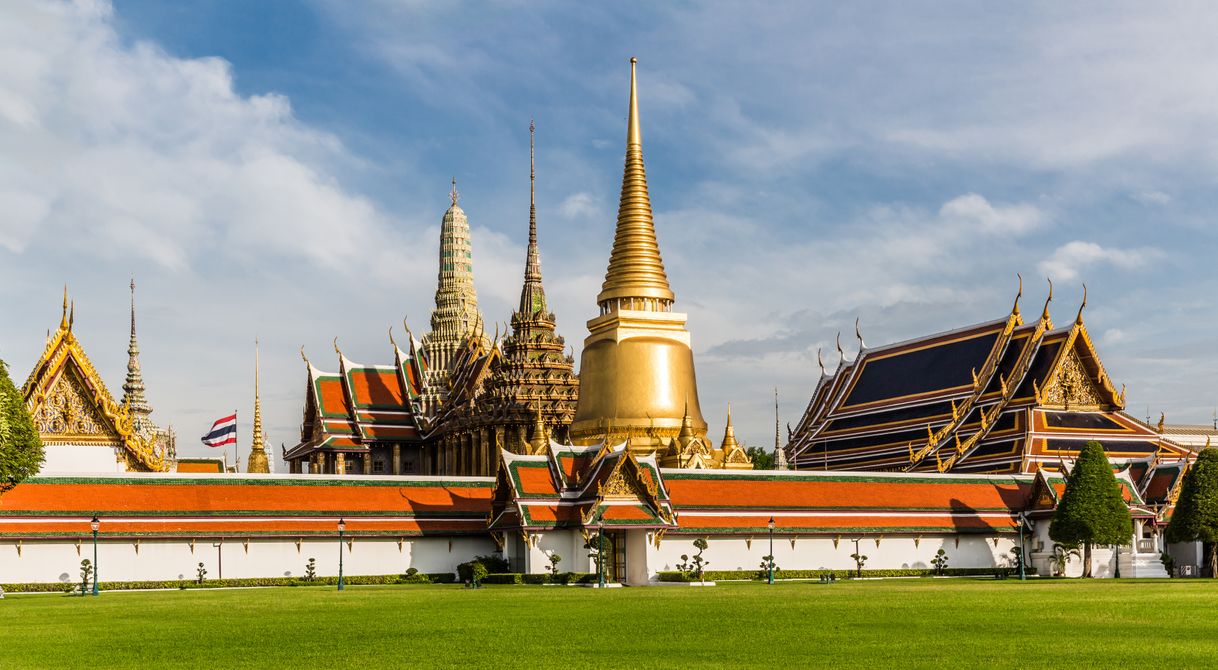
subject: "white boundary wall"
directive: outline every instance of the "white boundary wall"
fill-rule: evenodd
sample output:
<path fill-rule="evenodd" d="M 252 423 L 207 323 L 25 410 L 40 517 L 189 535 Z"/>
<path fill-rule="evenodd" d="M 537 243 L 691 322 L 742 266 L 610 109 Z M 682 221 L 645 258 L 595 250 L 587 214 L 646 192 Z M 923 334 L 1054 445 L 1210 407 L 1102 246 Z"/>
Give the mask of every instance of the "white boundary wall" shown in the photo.
<path fill-rule="evenodd" d="M 195 578 L 198 564 L 203 563 L 209 579 L 262 577 L 303 576 L 309 557 L 315 558 L 318 576 L 338 575 L 339 539 L 304 538 L 298 545 L 295 538 L 272 539 L 258 538 L 225 540 L 220 548 L 213 547 L 213 539 L 198 540 L 192 548 L 188 539 L 159 540 L 107 539 L 103 536 L 98 543 L 98 568 L 101 581 L 157 581 Z M 397 538 L 355 538 L 342 544 L 344 575 L 401 574 L 411 567 L 426 573 L 455 572 L 457 564 L 467 561 L 476 555 L 493 553 L 497 548 L 489 537 L 440 537 L 406 538 L 400 544 Z M 0 583 L 78 582 L 82 559 L 93 559 L 92 541 L 36 540 L 0 541 Z"/>

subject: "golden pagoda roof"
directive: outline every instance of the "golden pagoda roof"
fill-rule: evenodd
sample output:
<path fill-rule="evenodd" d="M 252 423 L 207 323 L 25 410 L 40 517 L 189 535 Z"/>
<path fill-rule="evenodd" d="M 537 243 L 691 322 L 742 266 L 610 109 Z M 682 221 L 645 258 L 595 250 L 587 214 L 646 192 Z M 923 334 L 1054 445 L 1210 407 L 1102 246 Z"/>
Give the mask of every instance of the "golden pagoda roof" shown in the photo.
<path fill-rule="evenodd" d="M 164 446 L 157 444 L 157 434 L 142 435 L 136 430 L 131 404 L 119 404 L 111 394 L 72 331 L 74 324 L 74 305 L 70 308 L 65 287 L 62 319 L 58 329 L 49 337 L 44 351 L 22 388 L 24 400 L 44 444 L 107 444 L 119 447 L 130 469 L 144 471 L 167 471 L 172 464 Z"/>
<path fill-rule="evenodd" d="M 597 300 L 602 305 L 632 298 L 661 300 L 664 311 L 675 298 L 668 281 L 657 241 L 643 158 L 637 99 L 636 58 L 631 58 L 631 79 L 626 153 L 615 239 L 604 283 Z"/>

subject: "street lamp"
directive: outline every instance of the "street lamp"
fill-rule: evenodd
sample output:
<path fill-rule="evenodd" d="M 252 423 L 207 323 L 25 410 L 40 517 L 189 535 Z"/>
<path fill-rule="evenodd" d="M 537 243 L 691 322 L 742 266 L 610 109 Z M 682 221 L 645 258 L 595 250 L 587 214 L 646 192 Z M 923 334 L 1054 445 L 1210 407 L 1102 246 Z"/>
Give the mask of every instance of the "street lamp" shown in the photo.
<path fill-rule="evenodd" d="M 605 587 L 605 575 L 603 549 L 604 548 L 603 537 L 603 523 L 598 521 L 597 527 L 598 533 L 598 544 L 597 548 L 598 564 L 598 585 L 601 589 Z"/>
<path fill-rule="evenodd" d="M 346 527 L 344 519 L 340 518 L 337 524 L 339 543 L 339 568 L 337 589 L 340 591 L 344 590 L 343 561 L 343 538 Z"/>
<path fill-rule="evenodd" d="M 1021 512 L 1018 516 L 1020 539 L 1019 566 L 1019 577 L 1021 581 L 1026 581 L 1025 566 L 1026 559 L 1025 552 L 1024 532 L 1027 520 L 1026 512 Z"/>
<path fill-rule="evenodd" d="M 98 555 L 97 542 L 100 525 L 98 517 L 94 515 L 91 521 L 90 525 L 93 537 L 93 573 L 92 596 L 98 596 L 99 592 L 98 581 Z"/>
<path fill-rule="evenodd" d="M 774 563 L 773 540 L 773 535 L 775 527 L 775 521 L 773 517 L 768 520 L 769 540 L 768 576 L 768 584 L 772 585 L 774 582 Z"/>

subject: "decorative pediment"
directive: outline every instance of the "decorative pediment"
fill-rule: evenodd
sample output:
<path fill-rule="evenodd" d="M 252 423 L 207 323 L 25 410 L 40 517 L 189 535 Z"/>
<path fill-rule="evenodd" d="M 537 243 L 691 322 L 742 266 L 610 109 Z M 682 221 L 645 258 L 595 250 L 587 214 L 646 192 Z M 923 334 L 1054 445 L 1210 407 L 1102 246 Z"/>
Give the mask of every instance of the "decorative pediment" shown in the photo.
<path fill-rule="evenodd" d="M 59 327 L 48 340 L 46 349 L 23 386 L 24 401 L 45 444 L 91 444 L 112 445 L 119 450 L 130 469 L 142 471 L 167 471 L 171 465 L 167 447 L 156 433 L 144 436 L 135 433 L 130 407 L 116 403 L 72 331 L 73 320 L 69 314 L 65 295 L 64 317 Z"/>
<path fill-rule="evenodd" d="M 112 419 L 101 410 L 74 365 L 66 365 L 47 391 L 32 414 L 35 426 L 46 442 L 107 442 L 117 447 L 121 445 L 123 440 Z"/>
<path fill-rule="evenodd" d="M 1105 392 L 1084 366 L 1077 352 L 1072 349 L 1061 360 L 1049 383 L 1040 393 L 1039 401 L 1044 405 L 1066 409 L 1094 409 L 1106 407 Z"/>

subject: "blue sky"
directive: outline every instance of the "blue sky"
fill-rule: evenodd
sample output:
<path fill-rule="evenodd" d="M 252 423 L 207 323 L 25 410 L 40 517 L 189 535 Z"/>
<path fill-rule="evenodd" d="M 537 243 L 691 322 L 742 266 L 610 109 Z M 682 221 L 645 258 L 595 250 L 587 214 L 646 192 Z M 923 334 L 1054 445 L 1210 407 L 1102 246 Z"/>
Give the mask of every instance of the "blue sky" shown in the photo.
<path fill-rule="evenodd" d="M 0 290 L 0 352 L 20 384 L 40 352 L 66 282 L 77 305 L 77 333 L 116 393 L 125 371 L 127 280 L 137 277 L 144 370 L 156 419 L 179 429 L 181 453 L 202 454 L 196 438 L 218 413 L 238 407 L 248 436 L 254 337 L 262 338 L 264 412 L 273 444 L 296 442 L 304 388 L 302 344 L 316 365 L 334 369 L 333 336 L 353 361 L 389 362 L 388 328 L 408 315 L 416 332 L 424 329 L 434 292 L 437 230 L 455 174 L 474 233 L 474 260 L 481 305 L 488 321 L 506 321 L 519 290 L 527 222 L 528 119 L 537 119 L 539 212 L 543 270 L 561 333 L 579 349 L 607 260 L 620 185 L 629 57 L 638 55 L 644 148 L 661 246 L 681 311 L 689 312 L 704 411 L 717 440 L 728 401 L 741 438 L 754 445 L 772 442 L 772 387 L 781 390 L 783 421 L 795 422 L 816 380 L 818 347 L 833 364 L 837 330 L 852 351 L 854 318 L 872 345 L 1004 316 L 1023 273 L 1026 313 L 1040 310 L 1049 276 L 1058 284 L 1051 310 L 1060 324 L 1074 317 L 1085 281 L 1091 290 L 1086 317 L 1112 378 L 1128 386 L 1132 414 L 1167 412 L 1169 421 L 1209 422 L 1215 404 L 1215 180 L 1218 176 L 1218 10 L 1208 4 L 1050 3 L 1007 6 L 949 3 L 913 8 L 904 3 L 698 3 L 226 2 L 14 2 L 0 8 Z"/>

